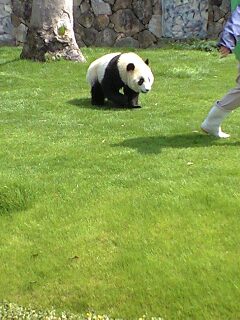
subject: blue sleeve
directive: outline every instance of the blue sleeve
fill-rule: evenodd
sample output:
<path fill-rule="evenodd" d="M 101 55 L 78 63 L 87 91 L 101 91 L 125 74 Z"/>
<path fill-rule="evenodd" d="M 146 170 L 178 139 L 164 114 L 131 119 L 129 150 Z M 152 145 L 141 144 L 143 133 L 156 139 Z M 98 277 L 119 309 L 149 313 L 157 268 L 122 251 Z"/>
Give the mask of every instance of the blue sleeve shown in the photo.
<path fill-rule="evenodd" d="M 226 23 L 219 42 L 218 45 L 218 46 L 222 46 L 226 47 L 231 50 L 231 53 L 233 51 L 235 47 L 238 40 L 240 40 L 240 5 L 238 5 L 236 9 L 232 14 Z"/>

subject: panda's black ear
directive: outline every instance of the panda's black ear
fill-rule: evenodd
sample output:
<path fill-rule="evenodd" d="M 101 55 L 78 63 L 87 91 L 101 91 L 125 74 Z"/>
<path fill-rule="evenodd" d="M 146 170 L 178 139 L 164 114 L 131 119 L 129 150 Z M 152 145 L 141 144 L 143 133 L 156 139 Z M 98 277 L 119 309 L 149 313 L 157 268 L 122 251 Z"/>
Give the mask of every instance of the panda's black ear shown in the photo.
<path fill-rule="evenodd" d="M 149 65 L 149 59 L 146 59 L 145 62 L 146 65 Z"/>
<path fill-rule="evenodd" d="M 133 63 L 129 63 L 127 66 L 127 71 L 133 71 L 135 69 L 135 65 Z"/>

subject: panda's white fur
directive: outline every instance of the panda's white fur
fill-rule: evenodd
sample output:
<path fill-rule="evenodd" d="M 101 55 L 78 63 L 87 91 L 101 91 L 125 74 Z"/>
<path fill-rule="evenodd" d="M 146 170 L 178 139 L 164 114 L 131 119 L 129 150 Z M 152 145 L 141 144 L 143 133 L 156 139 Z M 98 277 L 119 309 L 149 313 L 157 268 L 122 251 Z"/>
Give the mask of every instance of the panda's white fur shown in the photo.
<path fill-rule="evenodd" d="M 138 55 L 132 52 L 127 53 L 112 53 L 104 55 L 91 63 L 88 69 L 86 78 L 91 87 L 92 99 L 92 104 L 102 105 L 105 97 L 111 100 L 116 104 L 120 106 L 134 107 L 138 107 L 138 93 L 146 93 L 151 90 L 152 85 L 154 81 L 154 77 L 150 68 Z M 124 89 L 124 94 L 122 94 L 118 91 L 123 87 Z"/>
<path fill-rule="evenodd" d="M 141 92 L 146 93 L 151 90 L 152 85 L 154 81 L 154 78 L 152 72 L 149 67 L 137 54 L 131 52 L 129 53 L 125 53 L 120 56 L 118 63 L 118 68 L 122 81 L 126 84 L 133 90 L 140 93 Z M 126 68 L 129 63 L 133 63 L 135 67 L 135 69 L 131 72 L 126 72 Z M 142 76 L 144 79 L 144 81 L 141 86 L 137 83 Z"/>
<path fill-rule="evenodd" d="M 91 63 L 87 71 L 87 75 L 86 77 L 88 82 L 91 86 L 97 81 L 102 82 L 105 72 L 107 66 L 112 59 L 113 58 L 121 53 L 109 53 L 111 54 L 107 54 L 97 59 Z"/>

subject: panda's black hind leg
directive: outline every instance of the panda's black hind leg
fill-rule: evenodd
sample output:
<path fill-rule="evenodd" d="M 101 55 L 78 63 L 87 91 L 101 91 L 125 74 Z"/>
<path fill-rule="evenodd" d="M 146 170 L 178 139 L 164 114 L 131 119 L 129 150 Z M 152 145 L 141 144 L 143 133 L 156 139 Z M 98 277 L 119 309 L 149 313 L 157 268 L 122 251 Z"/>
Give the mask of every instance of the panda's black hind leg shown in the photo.
<path fill-rule="evenodd" d="M 103 92 L 102 87 L 98 81 L 92 86 L 91 91 L 91 101 L 92 105 L 104 105 L 104 101 L 105 97 Z"/>

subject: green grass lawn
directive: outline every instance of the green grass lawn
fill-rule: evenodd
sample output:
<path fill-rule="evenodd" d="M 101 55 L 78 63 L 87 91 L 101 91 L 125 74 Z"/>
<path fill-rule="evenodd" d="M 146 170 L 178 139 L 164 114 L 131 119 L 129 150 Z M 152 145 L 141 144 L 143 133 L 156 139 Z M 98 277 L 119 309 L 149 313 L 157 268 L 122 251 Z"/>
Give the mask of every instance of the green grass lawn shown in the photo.
<path fill-rule="evenodd" d="M 200 319 L 233 320 L 240 319 L 240 158 L 240 114 L 238 109 L 223 123 L 223 128 L 232 138 L 219 140 L 201 133 L 199 127 L 214 101 L 223 96 L 227 90 L 233 87 L 236 74 L 236 63 L 233 56 L 220 60 L 217 53 L 173 48 L 154 49 L 137 51 L 144 58 L 149 58 L 155 81 L 152 91 L 147 95 L 140 95 L 141 109 L 127 110 L 91 107 L 89 89 L 85 79 L 86 71 L 90 62 L 111 50 L 83 48 L 83 52 L 88 62 L 84 64 L 63 61 L 43 63 L 19 60 L 20 49 L 1 47 L 0 52 L 0 269 L 0 301 L 5 300 L 26 306 L 31 305 L 35 308 L 65 310 L 75 313 L 84 313 L 91 310 L 114 317 L 132 319 L 145 315 L 170 319 Z"/>

